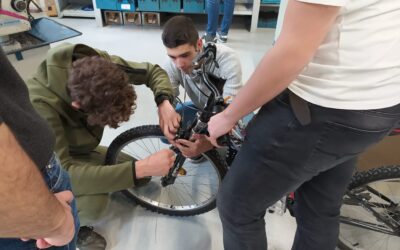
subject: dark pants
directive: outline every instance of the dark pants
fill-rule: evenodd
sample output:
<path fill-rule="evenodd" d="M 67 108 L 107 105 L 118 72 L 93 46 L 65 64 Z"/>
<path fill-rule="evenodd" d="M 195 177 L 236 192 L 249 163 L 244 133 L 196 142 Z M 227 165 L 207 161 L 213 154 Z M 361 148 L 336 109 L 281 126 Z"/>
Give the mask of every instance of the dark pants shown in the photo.
<path fill-rule="evenodd" d="M 224 246 L 226 250 L 266 250 L 267 246 L 264 217 L 266 209 L 289 192 L 296 190 L 295 213 L 298 227 L 292 249 L 313 250 L 329 250 L 335 248 L 339 231 L 339 215 L 343 196 L 354 169 L 357 155 L 365 150 L 369 146 L 381 140 L 395 125 L 400 119 L 400 105 L 384 109 L 363 111 L 331 109 L 309 104 L 312 120 L 310 124 L 302 126 L 295 117 L 289 104 L 288 92 L 286 91 L 275 99 L 262 107 L 247 129 L 247 136 L 242 148 L 225 178 L 217 200 L 218 207 L 223 226 Z"/>

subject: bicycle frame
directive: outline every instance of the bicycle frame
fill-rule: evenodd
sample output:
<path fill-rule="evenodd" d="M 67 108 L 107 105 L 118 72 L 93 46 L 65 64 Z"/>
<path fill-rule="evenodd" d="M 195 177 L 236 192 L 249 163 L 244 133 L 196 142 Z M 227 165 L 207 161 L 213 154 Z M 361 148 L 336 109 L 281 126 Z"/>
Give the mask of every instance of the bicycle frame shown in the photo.
<path fill-rule="evenodd" d="M 377 203 L 370 203 L 361 195 L 356 194 L 354 191 L 347 191 L 346 194 L 350 199 L 345 202 L 351 202 L 362 207 L 372 214 L 377 220 L 383 223 L 394 231 L 391 231 L 386 229 L 380 225 L 372 223 L 357 220 L 346 217 L 340 216 L 340 223 L 346 224 L 378 232 L 396 236 L 400 236 L 400 224 L 396 225 L 392 223 L 389 219 L 383 217 L 380 213 L 376 212 L 373 208 L 375 207 L 380 208 L 384 208 L 397 207 L 399 204 L 394 203 L 394 202 L 384 195 L 373 189 L 367 186 L 366 189 L 379 197 L 389 203 L 389 206 Z"/>

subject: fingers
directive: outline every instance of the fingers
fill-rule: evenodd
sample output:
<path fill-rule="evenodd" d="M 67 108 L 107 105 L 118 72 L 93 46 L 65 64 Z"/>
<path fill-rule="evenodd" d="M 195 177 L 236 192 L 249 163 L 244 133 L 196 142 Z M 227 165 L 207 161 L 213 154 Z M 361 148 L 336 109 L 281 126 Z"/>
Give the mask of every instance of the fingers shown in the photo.
<path fill-rule="evenodd" d="M 197 134 L 193 134 L 191 137 L 192 140 L 197 140 L 205 137 L 203 136 L 205 135 Z"/>
<path fill-rule="evenodd" d="M 59 201 L 69 204 L 71 203 L 74 197 L 71 191 L 67 190 L 65 191 L 59 192 L 54 194 Z"/>
<path fill-rule="evenodd" d="M 212 137 L 206 136 L 206 139 L 214 146 L 218 148 L 222 147 L 217 143 L 216 138 Z"/>
<path fill-rule="evenodd" d="M 179 140 L 176 140 L 177 145 L 180 144 L 180 146 L 189 147 L 193 146 L 195 143 L 187 140 L 181 139 L 177 139 Z"/>
<path fill-rule="evenodd" d="M 174 128 L 179 128 L 181 118 L 179 114 L 178 114 L 176 118 L 174 120 L 173 118 L 172 125 Z"/>
<path fill-rule="evenodd" d="M 40 249 L 45 249 L 51 247 L 52 245 L 48 243 L 43 239 L 38 239 L 36 242 L 36 246 Z"/>

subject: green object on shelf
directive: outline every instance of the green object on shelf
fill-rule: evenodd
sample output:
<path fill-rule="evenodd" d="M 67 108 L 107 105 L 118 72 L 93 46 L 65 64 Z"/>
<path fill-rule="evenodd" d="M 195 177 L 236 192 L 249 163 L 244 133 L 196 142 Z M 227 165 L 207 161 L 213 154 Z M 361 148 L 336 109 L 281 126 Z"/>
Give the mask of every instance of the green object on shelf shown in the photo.
<path fill-rule="evenodd" d="M 261 3 L 264 4 L 280 4 L 281 1 L 279 0 L 261 0 Z"/>
<path fill-rule="evenodd" d="M 264 13 L 260 13 L 257 27 L 260 28 L 276 28 L 278 15 L 276 12 L 266 12 Z"/>

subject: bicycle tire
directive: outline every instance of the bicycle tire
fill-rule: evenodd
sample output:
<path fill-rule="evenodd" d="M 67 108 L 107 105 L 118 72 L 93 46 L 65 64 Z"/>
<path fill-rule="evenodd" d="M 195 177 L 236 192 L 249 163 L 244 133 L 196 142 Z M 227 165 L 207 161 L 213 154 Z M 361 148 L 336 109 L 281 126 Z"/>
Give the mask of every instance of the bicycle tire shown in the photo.
<path fill-rule="evenodd" d="M 354 202 L 348 195 L 345 195 L 343 205 L 341 211 L 341 216 L 340 233 L 338 243 L 338 247 L 343 250 L 370 249 L 390 250 L 399 249 L 400 241 L 399 235 L 391 235 L 386 233 L 374 231 L 377 230 L 389 230 L 387 226 L 378 220 L 373 214 Z M 385 218 L 398 225 L 398 230 L 400 230 L 400 165 L 393 165 L 376 168 L 363 172 L 358 172 L 353 176 L 348 189 L 361 197 L 365 198 L 368 204 L 376 204 L 382 207 L 374 206 L 373 209 Z M 373 226 L 374 230 L 345 224 L 352 220 Z M 384 195 L 395 203 L 392 206 L 388 200 L 383 200 Z M 377 191 L 376 195 L 373 191 Z"/>
<path fill-rule="evenodd" d="M 211 164 L 210 172 L 214 171 L 217 176 L 218 186 L 217 190 L 212 191 L 214 194 L 210 194 L 210 198 L 200 205 L 191 204 L 191 206 L 187 205 L 183 206 L 169 204 L 155 201 L 140 194 L 140 188 L 132 188 L 121 191 L 124 195 L 141 206 L 151 211 L 172 216 L 191 216 L 201 214 L 210 211 L 216 207 L 216 195 L 227 170 L 226 164 L 222 159 L 216 150 L 211 150 L 203 154 L 206 160 L 205 164 L 201 163 L 192 171 L 199 171 L 205 168 L 204 166 L 207 162 Z M 106 164 L 110 165 L 118 163 L 118 156 L 126 146 L 135 143 L 139 145 L 145 140 L 160 139 L 161 145 L 168 148 L 170 145 L 162 140 L 166 140 L 161 130 L 158 125 L 146 125 L 130 129 L 122 133 L 113 140 L 108 149 L 106 156 Z M 173 186 L 176 192 L 176 193 L 171 192 L 171 197 L 174 193 L 179 200 L 178 193 L 178 180 L 175 184 L 165 187 L 161 187 L 158 182 L 158 177 L 152 177 L 150 182 L 151 182 L 152 187 L 158 187 L 161 196 L 163 192 L 168 192 L 173 188 L 167 188 Z M 190 186 L 181 184 L 189 190 L 195 192 L 194 188 L 190 190 Z M 185 169 L 190 163 L 187 159 L 184 164 Z M 212 188 L 205 185 L 205 184 L 198 184 L 203 188 Z M 149 151 L 154 145 L 148 146 L 150 147 L 145 146 Z M 144 185 L 144 189 L 148 189 L 149 184 Z M 192 183 L 196 182 L 195 177 L 192 177 Z M 190 176 L 178 176 L 177 179 Z M 140 151 L 139 147 L 136 151 Z"/>

